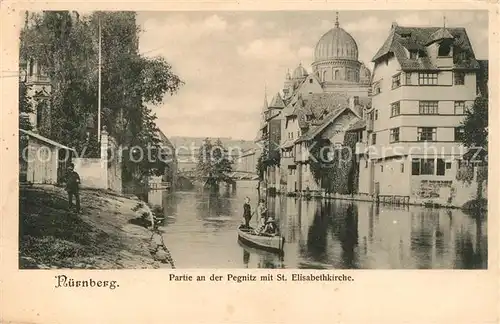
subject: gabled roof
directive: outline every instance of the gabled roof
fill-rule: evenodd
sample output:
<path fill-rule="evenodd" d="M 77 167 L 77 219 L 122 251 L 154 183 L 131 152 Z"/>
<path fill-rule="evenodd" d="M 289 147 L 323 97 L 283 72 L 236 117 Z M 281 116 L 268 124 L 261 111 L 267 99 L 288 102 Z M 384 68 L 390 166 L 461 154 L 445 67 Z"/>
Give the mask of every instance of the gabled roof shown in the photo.
<path fill-rule="evenodd" d="M 443 27 L 413 27 L 393 26 L 387 39 L 375 55 L 372 60 L 374 62 L 387 55 L 393 54 L 400 64 L 403 70 L 431 70 L 437 68 L 426 55 L 417 59 L 410 59 L 406 53 L 405 48 L 409 51 L 417 50 L 423 53 L 427 54 L 427 50 L 426 46 L 434 41 L 441 39 L 453 39 L 454 53 L 454 63 L 456 68 L 475 69 L 479 67 L 474 55 L 473 49 L 466 32 L 465 28 L 447 28 L 443 31 Z M 470 59 L 464 60 L 459 59 L 458 53 L 466 52 Z"/>
<path fill-rule="evenodd" d="M 427 44 L 431 44 L 430 43 L 444 39 L 452 39 L 454 38 L 447 29 L 447 28 L 444 27 L 439 29 L 433 33 L 432 34 L 430 38 L 430 42 Z"/>
<path fill-rule="evenodd" d="M 297 142 L 307 141 L 311 140 L 318 135 L 329 125 L 337 118 L 345 112 L 347 111 L 352 113 L 357 116 L 357 114 L 348 107 L 344 106 L 345 107 L 339 107 L 335 109 L 328 115 L 324 118 L 323 122 L 319 125 L 310 127 L 307 132 L 297 139 Z"/>
<path fill-rule="evenodd" d="M 347 131 L 352 131 L 364 129 L 366 126 L 366 120 L 358 120 L 347 129 Z"/>
<path fill-rule="evenodd" d="M 285 105 L 281 96 L 279 92 L 272 98 L 270 105 L 269 103 L 269 109 L 274 108 L 281 109 L 285 108 Z"/>

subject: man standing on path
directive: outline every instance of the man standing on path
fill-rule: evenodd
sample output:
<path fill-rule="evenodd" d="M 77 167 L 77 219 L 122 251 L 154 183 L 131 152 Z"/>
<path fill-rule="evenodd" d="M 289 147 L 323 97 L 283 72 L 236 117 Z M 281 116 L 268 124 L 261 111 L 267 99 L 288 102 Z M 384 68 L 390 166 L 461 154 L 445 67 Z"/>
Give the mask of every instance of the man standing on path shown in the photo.
<path fill-rule="evenodd" d="M 72 200 L 74 195 L 76 202 L 76 212 L 79 213 L 80 211 L 80 203 L 79 190 L 80 178 L 78 173 L 74 171 L 74 165 L 75 164 L 71 163 L 68 168 L 68 171 L 66 179 L 66 189 L 68 193 L 69 207 L 70 211 L 72 208 L 73 204 Z"/>

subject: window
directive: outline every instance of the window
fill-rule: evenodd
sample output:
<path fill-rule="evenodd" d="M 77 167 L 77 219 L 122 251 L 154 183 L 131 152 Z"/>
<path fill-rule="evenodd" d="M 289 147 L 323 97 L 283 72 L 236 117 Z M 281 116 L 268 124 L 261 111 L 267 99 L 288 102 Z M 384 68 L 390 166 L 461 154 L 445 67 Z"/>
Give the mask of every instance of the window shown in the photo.
<path fill-rule="evenodd" d="M 380 165 L 380 171 L 383 173 L 384 170 L 383 165 Z"/>
<path fill-rule="evenodd" d="M 463 101 L 455 101 L 454 104 L 454 109 L 455 115 L 463 115 L 465 112 L 465 102 Z"/>
<path fill-rule="evenodd" d="M 420 127 L 422 128 L 417 128 L 418 134 L 418 141 L 435 141 L 436 139 L 436 128 L 430 127 Z"/>
<path fill-rule="evenodd" d="M 376 133 L 373 133 L 372 136 L 372 145 L 375 145 L 376 143 Z"/>
<path fill-rule="evenodd" d="M 434 171 L 435 167 L 434 159 L 421 159 L 420 162 L 420 174 L 423 175 L 434 175 Z"/>
<path fill-rule="evenodd" d="M 457 85 L 464 85 L 465 83 L 465 73 L 463 72 L 454 72 L 454 84 Z"/>
<path fill-rule="evenodd" d="M 390 130 L 390 143 L 399 142 L 399 128 L 394 128 Z"/>
<path fill-rule="evenodd" d="M 462 141 L 464 134 L 464 127 L 460 126 L 459 127 L 455 127 L 454 134 L 454 140 L 455 142 L 459 142 Z"/>
<path fill-rule="evenodd" d="M 399 72 L 398 74 L 392 77 L 392 89 L 393 89 L 397 88 L 401 86 L 401 75 Z"/>
<path fill-rule="evenodd" d="M 400 169 L 401 173 L 404 173 L 404 163 L 403 161 L 400 165 Z"/>
<path fill-rule="evenodd" d="M 391 117 L 393 117 L 399 115 L 400 115 L 400 102 L 396 102 L 391 104 Z"/>
<path fill-rule="evenodd" d="M 451 44 L 448 42 L 444 42 L 439 46 L 438 53 L 438 57 L 449 57 L 451 52 Z"/>
<path fill-rule="evenodd" d="M 436 162 L 436 175 L 440 176 L 444 176 L 445 174 L 445 163 L 443 159 L 437 159 Z"/>
<path fill-rule="evenodd" d="M 406 85 L 411 85 L 412 83 L 411 79 L 412 75 L 411 72 L 407 72 L 406 74 L 405 72 L 406 80 Z"/>
<path fill-rule="evenodd" d="M 355 105 L 358 105 L 359 103 L 359 96 L 354 96 L 353 99 Z"/>
<path fill-rule="evenodd" d="M 435 164 L 435 160 L 433 159 L 421 159 L 416 158 L 412 159 L 412 175 L 434 175 Z"/>
<path fill-rule="evenodd" d="M 410 59 L 416 60 L 418 58 L 417 53 L 419 52 L 415 51 L 410 51 Z"/>
<path fill-rule="evenodd" d="M 42 123 L 43 108 L 43 106 L 44 108 L 43 101 L 36 105 L 36 127 L 39 128 L 41 127 Z"/>
<path fill-rule="evenodd" d="M 337 70 L 335 70 L 334 74 L 335 80 L 338 80 L 339 78 L 339 71 Z"/>
<path fill-rule="evenodd" d="M 412 175 L 420 175 L 420 161 L 421 160 L 413 158 L 415 159 L 412 159 Z"/>
<path fill-rule="evenodd" d="M 424 115 L 431 115 L 438 114 L 438 101 L 420 101 L 419 104 L 419 114 Z"/>
<path fill-rule="evenodd" d="M 374 114 L 375 118 L 374 116 L 375 120 L 378 120 L 378 110 L 375 110 L 375 116 Z"/>
<path fill-rule="evenodd" d="M 437 85 L 438 83 L 438 73 L 434 72 L 435 73 L 419 73 L 419 85 Z"/>
<path fill-rule="evenodd" d="M 312 84 L 313 82 L 313 80 L 311 79 L 309 79 L 309 83 Z"/>
<path fill-rule="evenodd" d="M 452 163 L 450 162 L 446 162 L 445 167 L 447 170 L 450 169 L 451 169 Z"/>
<path fill-rule="evenodd" d="M 375 82 L 373 85 L 373 94 L 376 95 L 380 93 L 381 93 L 381 82 L 379 81 L 380 82 Z"/>

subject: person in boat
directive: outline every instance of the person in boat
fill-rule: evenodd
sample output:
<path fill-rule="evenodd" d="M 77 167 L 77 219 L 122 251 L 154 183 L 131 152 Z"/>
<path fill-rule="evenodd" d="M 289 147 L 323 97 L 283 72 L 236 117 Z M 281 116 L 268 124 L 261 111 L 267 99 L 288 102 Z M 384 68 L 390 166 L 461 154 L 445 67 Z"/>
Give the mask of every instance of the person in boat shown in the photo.
<path fill-rule="evenodd" d="M 265 204 L 265 200 L 263 199 L 261 199 L 257 208 L 257 211 L 259 219 L 259 227 L 258 232 L 261 232 L 264 228 L 266 224 L 267 218 L 267 212 L 268 212 L 267 208 Z"/>
<path fill-rule="evenodd" d="M 265 227 L 264 228 L 263 233 L 271 235 L 277 235 L 279 234 L 279 230 L 278 225 L 275 219 L 271 215 L 266 221 Z"/>
<path fill-rule="evenodd" d="M 243 207 L 243 212 L 244 224 L 245 228 L 250 228 L 250 221 L 253 215 L 253 213 L 251 213 L 250 199 L 249 197 L 245 197 L 245 201 Z"/>

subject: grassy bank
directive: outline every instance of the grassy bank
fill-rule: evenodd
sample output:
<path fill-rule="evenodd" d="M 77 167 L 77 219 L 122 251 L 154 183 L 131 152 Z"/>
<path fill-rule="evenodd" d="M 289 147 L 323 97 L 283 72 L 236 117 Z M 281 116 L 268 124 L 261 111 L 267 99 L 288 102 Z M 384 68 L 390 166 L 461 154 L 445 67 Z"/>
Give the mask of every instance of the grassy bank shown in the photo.
<path fill-rule="evenodd" d="M 141 211 L 137 211 L 138 200 L 102 191 L 82 190 L 80 195 L 82 211 L 79 215 L 68 211 L 67 193 L 61 188 L 50 186 L 34 186 L 20 189 L 19 222 L 19 268 L 61 268 L 114 269 L 125 268 L 130 269 L 153 268 L 161 267 L 161 263 L 150 253 L 152 232 L 147 228 L 148 224 L 140 216 Z"/>

